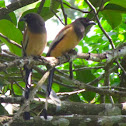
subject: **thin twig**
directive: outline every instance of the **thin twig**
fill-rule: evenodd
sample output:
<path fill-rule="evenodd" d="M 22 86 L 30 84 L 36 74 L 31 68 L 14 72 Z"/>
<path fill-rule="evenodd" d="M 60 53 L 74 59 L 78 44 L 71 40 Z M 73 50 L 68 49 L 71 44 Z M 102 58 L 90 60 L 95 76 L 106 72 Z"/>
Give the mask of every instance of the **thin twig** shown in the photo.
<path fill-rule="evenodd" d="M 65 21 L 65 25 L 67 25 L 67 13 L 66 15 L 65 11 L 62 0 L 60 0 L 61 6 L 62 11 L 64 16 Z"/>
<path fill-rule="evenodd" d="M 121 68 L 125 75 L 126 75 L 126 72 L 122 65 L 116 60 L 117 65 Z"/>
<path fill-rule="evenodd" d="M 77 88 L 74 86 L 65 84 L 60 81 L 59 81 L 54 78 L 54 83 L 56 83 L 63 86 L 71 88 Z M 42 75 L 46 72 L 40 68 L 36 66 L 33 66 L 33 69 L 37 71 L 37 72 L 42 74 Z M 62 71 L 63 76 L 67 75 L 65 76 L 68 77 L 70 76 L 66 74 L 65 73 L 64 75 Z M 60 71 L 58 69 L 54 69 L 58 72 Z"/>
<path fill-rule="evenodd" d="M 46 0 L 42 0 L 38 9 L 37 13 L 40 14 L 43 8 L 45 1 Z"/>
<path fill-rule="evenodd" d="M 84 11 L 82 10 L 69 5 L 67 3 L 63 2 L 63 4 L 64 4 L 70 8 L 74 10 L 81 11 L 79 12 L 86 13 L 90 13 L 92 11 Z"/>
<path fill-rule="evenodd" d="M 125 91 L 119 91 L 113 90 L 103 89 L 99 87 L 92 86 L 92 84 L 95 84 L 101 80 L 104 76 L 104 74 L 103 74 L 99 77 L 92 81 L 86 84 L 74 79 L 70 80 L 72 79 L 69 79 L 69 77 L 65 77 L 58 75 L 60 74 L 55 74 L 54 78 L 55 78 L 61 81 L 62 82 L 66 82 L 66 84 L 75 86 L 76 88 L 83 89 L 85 88 L 87 91 L 92 91 L 98 93 L 102 95 L 107 94 L 105 95 L 116 96 L 122 96 L 122 97 L 126 96 L 126 95 Z M 114 66 L 111 70 L 110 68 L 110 73 L 114 71 L 118 68 L 118 66 Z"/>
<path fill-rule="evenodd" d="M 93 85 L 99 82 L 105 75 L 106 74 L 102 74 L 102 75 L 92 81 L 87 84 L 89 85 Z M 115 66 L 109 70 L 110 72 L 111 73 L 117 69 L 118 67 L 119 66 Z"/>
<path fill-rule="evenodd" d="M 63 25 L 65 25 L 58 15 L 51 9 L 51 10 L 54 14 L 59 20 Z"/>
<path fill-rule="evenodd" d="M 85 0 L 90 7 L 94 12 L 96 19 L 100 28 L 104 34 L 108 39 L 113 49 L 115 49 L 115 46 L 112 40 L 112 39 L 103 28 L 99 20 L 98 13 L 95 8 L 89 1 L 90 0 Z M 119 62 L 116 60 L 116 61 L 118 65 L 118 67 L 119 65 L 121 69 L 124 70 L 121 66 Z M 108 80 L 109 77 L 108 77 L 106 78 L 105 79 L 105 84 L 107 79 Z M 112 96 L 111 98 L 110 98 L 113 103 L 113 101 Z M 125 74 L 125 71 L 124 72 Z M 108 84 L 108 81 L 107 82 Z"/>
<path fill-rule="evenodd" d="M 122 91 L 126 91 L 126 88 L 122 87 L 110 86 L 103 86 L 100 88 L 105 89 L 112 89 Z"/>
<path fill-rule="evenodd" d="M 61 92 L 55 94 L 59 95 L 71 95 L 80 93 L 85 91 L 85 89 L 80 89 L 82 90 L 78 90 L 70 92 Z"/>
<path fill-rule="evenodd" d="M 7 54 L 12 58 L 16 58 L 15 59 L 20 57 L 11 52 L 5 49 L 2 50 L 2 51 Z M 1 55 L 1 54 L 0 53 L 0 55 Z"/>
<path fill-rule="evenodd" d="M 97 14 L 97 12 L 95 8 L 89 1 L 90 0 L 85 0 L 86 2 L 93 11 L 95 15 L 97 22 L 100 28 L 104 34 L 108 39 L 113 49 L 115 49 L 115 46 L 112 40 L 112 39 L 103 28 L 99 20 L 99 18 Z"/>
<path fill-rule="evenodd" d="M 94 67 L 84 67 L 73 69 L 73 71 L 80 71 L 83 70 L 81 71 L 85 70 L 98 69 L 103 69 L 105 67 L 103 66 L 98 66 Z M 60 70 L 63 72 L 69 72 L 69 70 Z"/>
<path fill-rule="evenodd" d="M 7 37 L 0 33 L 0 36 L 6 40 L 10 43 L 17 46 L 17 47 L 22 48 L 22 46 L 14 41 L 13 40 L 9 40 Z"/>
<path fill-rule="evenodd" d="M 73 88 L 77 88 L 77 87 L 70 85 L 65 84 L 59 81 L 55 80 L 55 77 L 53 82 L 63 86 L 66 87 L 75 89 Z"/>
<path fill-rule="evenodd" d="M 13 80 L 18 87 L 22 89 L 21 90 L 25 91 L 25 89 L 21 86 L 20 85 L 17 81 Z"/>

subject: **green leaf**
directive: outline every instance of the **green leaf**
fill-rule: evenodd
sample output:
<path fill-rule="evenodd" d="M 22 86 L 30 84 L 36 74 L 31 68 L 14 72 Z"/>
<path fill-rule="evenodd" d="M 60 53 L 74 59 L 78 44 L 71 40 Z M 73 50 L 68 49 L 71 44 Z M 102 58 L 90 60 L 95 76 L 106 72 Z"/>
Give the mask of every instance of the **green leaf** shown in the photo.
<path fill-rule="evenodd" d="M 20 87 L 15 84 L 13 85 L 14 93 L 17 95 L 22 95 L 22 91 Z"/>
<path fill-rule="evenodd" d="M 45 0 L 44 7 L 49 7 L 50 6 L 51 0 Z"/>
<path fill-rule="evenodd" d="M 121 14 L 115 11 L 109 10 L 106 10 L 102 11 L 102 13 L 104 17 L 111 26 L 112 28 L 113 29 L 120 25 L 120 24 L 122 20 L 122 18 Z"/>
<path fill-rule="evenodd" d="M 95 76 L 91 73 L 91 70 L 82 70 L 80 71 L 76 71 L 76 79 L 85 83 L 87 83 L 93 80 L 94 78 L 95 80 Z M 77 67 L 76 66 L 76 68 L 77 68 Z"/>
<path fill-rule="evenodd" d="M 71 98 L 68 98 L 72 101 L 76 102 L 80 102 L 81 101 L 80 97 L 76 94 L 73 95 L 69 97 Z"/>
<path fill-rule="evenodd" d="M 124 35 L 123 34 L 119 34 L 118 37 L 120 41 L 124 41 Z"/>
<path fill-rule="evenodd" d="M 105 1 L 99 0 L 90 0 L 90 1 L 93 5 L 93 6 L 97 8 L 97 7 L 101 7 L 101 2 L 103 6 L 106 2 L 110 1 L 108 0 L 103 0 Z M 85 3 L 86 3 L 86 2 L 85 1 Z"/>
<path fill-rule="evenodd" d="M 88 91 L 84 91 L 86 92 L 82 92 L 81 94 L 83 97 L 85 101 L 91 102 L 94 98 L 96 95 L 96 93 Z"/>
<path fill-rule="evenodd" d="M 50 5 L 51 0 L 46 0 L 44 4 L 44 7 L 49 7 Z"/>
<path fill-rule="evenodd" d="M 0 7 L 7 7 L 5 5 L 5 1 L 4 0 L 0 0 Z"/>
<path fill-rule="evenodd" d="M 12 12 L 6 15 L 4 15 L 2 19 L 5 19 L 10 21 L 16 26 L 17 25 L 17 21 L 16 16 L 14 12 Z"/>
<path fill-rule="evenodd" d="M 126 8 L 123 7 L 119 5 L 113 4 L 107 4 L 104 8 L 104 10 L 112 10 L 123 13 L 126 13 Z"/>
<path fill-rule="evenodd" d="M 59 92 L 60 88 L 60 86 L 58 84 L 54 83 L 53 82 L 52 88 L 55 92 Z"/>
<path fill-rule="evenodd" d="M 125 8 L 126 6 L 126 0 L 110 0 L 109 4 L 110 3 L 111 3 L 119 5 Z"/>
<path fill-rule="evenodd" d="M 16 16 L 14 12 L 10 12 L 12 13 L 9 13 L 9 16 L 11 20 L 9 21 L 12 21 L 15 25 L 16 27 L 17 23 L 17 19 Z"/>
<path fill-rule="evenodd" d="M 91 70 L 83 70 L 81 71 L 76 71 L 76 79 L 85 83 L 87 83 L 95 79 L 95 77 L 92 73 Z M 96 93 L 87 91 L 82 93 L 81 93 L 84 99 L 89 102 L 92 100 L 93 100 L 93 99 L 96 95 Z"/>
<path fill-rule="evenodd" d="M 68 5 L 63 4 L 65 5 L 63 5 L 64 7 L 65 8 L 69 8 L 67 5 L 71 6 L 71 4 L 65 0 L 62 1 Z"/>
<path fill-rule="evenodd" d="M 51 1 L 50 0 L 46 0 L 43 7 L 50 7 L 50 3 Z M 39 2 L 37 3 L 35 8 L 38 8 L 40 6 L 41 2 Z"/>
<path fill-rule="evenodd" d="M 50 6 L 50 10 L 51 9 L 55 11 L 57 10 L 60 4 L 60 2 L 55 0 L 51 0 Z"/>
<path fill-rule="evenodd" d="M 82 49 L 83 53 L 88 53 L 89 52 L 89 48 L 87 46 L 83 46 Z"/>
<path fill-rule="evenodd" d="M 9 21 L 4 19 L 3 19 L 1 20 L 0 21 L 0 33 L 1 33 L 9 38 L 9 39 L 14 41 L 18 43 L 19 44 L 20 44 L 23 38 L 22 35 L 21 31 L 15 27 L 15 25 Z M 9 48 L 11 52 L 17 55 L 21 56 L 21 49 L 20 49 L 16 46 L 10 43 L 1 37 L 2 42 L 4 42 Z"/>

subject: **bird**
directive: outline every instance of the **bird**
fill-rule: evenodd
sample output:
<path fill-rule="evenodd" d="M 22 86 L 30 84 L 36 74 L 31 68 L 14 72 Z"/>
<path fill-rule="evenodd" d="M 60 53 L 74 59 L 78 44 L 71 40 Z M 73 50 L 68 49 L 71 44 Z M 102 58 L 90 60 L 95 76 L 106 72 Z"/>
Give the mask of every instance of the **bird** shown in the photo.
<path fill-rule="evenodd" d="M 70 51 L 75 48 L 75 47 L 80 41 L 84 36 L 86 28 L 90 25 L 95 25 L 95 22 L 91 20 L 90 20 L 87 18 L 82 17 L 75 20 L 75 21 L 70 24 L 66 25 L 57 35 L 51 44 L 49 48 L 49 50 L 46 56 L 49 57 L 54 57 L 56 58 L 62 56 L 66 53 Z M 50 71 L 50 75 L 49 76 L 47 89 L 48 95 L 49 96 L 50 94 L 52 83 L 53 76 L 54 72 L 54 68 Z"/>
<path fill-rule="evenodd" d="M 75 48 L 75 47 L 80 41 L 84 36 L 86 28 L 90 25 L 95 25 L 95 22 L 84 17 L 79 17 L 81 18 L 78 18 L 73 22 L 72 23 L 67 25 L 60 31 L 52 42 L 49 48 L 49 50 L 46 56 L 49 57 L 55 57 L 55 58 L 65 55 L 65 53 L 69 52 L 70 51 Z M 52 68 L 50 71 L 50 73 L 48 79 L 47 89 L 47 93 L 46 97 L 49 97 L 51 90 L 53 81 L 53 77 L 55 68 Z M 46 114 L 45 113 L 45 118 L 47 118 L 47 103 L 44 105 L 46 105 L 44 111 Z"/>
<path fill-rule="evenodd" d="M 30 13 L 26 14 L 23 18 L 22 16 L 19 21 L 24 21 L 26 23 L 26 27 L 24 31 L 23 39 L 22 44 L 22 53 L 23 57 L 26 57 L 31 56 L 36 57 L 41 56 L 45 47 L 47 43 L 47 33 L 44 20 L 43 19 L 39 14 L 35 13 Z M 26 85 L 24 97 L 26 98 L 24 99 L 28 99 L 29 97 L 31 83 L 31 79 L 32 69 L 31 67 L 28 67 L 28 65 L 24 65 L 25 77 L 25 81 Z"/>

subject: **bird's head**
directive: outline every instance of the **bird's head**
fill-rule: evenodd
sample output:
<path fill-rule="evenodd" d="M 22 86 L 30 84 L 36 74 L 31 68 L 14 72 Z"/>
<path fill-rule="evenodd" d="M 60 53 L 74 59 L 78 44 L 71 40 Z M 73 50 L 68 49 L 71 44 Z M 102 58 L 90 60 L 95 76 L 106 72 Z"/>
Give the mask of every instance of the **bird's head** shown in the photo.
<path fill-rule="evenodd" d="M 86 27 L 90 25 L 95 25 L 97 24 L 93 21 L 88 19 L 89 18 L 84 18 L 83 17 L 76 19 L 82 23 L 80 24 L 82 24 Z"/>

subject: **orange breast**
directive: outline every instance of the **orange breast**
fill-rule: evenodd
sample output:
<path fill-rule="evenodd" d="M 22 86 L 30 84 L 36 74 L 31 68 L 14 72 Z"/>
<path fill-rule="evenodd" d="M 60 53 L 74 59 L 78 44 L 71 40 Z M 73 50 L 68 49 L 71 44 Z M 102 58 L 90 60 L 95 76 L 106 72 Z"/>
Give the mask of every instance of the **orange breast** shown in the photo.
<path fill-rule="evenodd" d="M 30 32 L 26 32 L 28 33 L 28 42 L 25 52 L 26 50 L 26 55 L 28 56 L 32 56 L 30 55 L 35 56 L 40 56 L 42 54 L 45 47 L 47 43 L 47 34 L 35 34 Z"/>
<path fill-rule="evenodd" d="M 78 38 L 75 32 L 74 31 L 73 27 L 70 27 L 68 31 L 67 32 L 67 33 L 61 41 L 57 44 L 55 48 L 51 51 L 50 56 L 57 57 L 61 56 L 65 53 L 69 51 L 75 47 L 79 42 Z"/>

